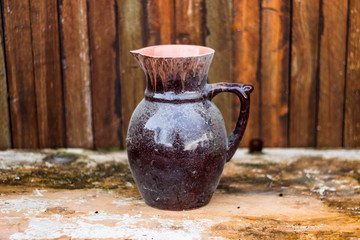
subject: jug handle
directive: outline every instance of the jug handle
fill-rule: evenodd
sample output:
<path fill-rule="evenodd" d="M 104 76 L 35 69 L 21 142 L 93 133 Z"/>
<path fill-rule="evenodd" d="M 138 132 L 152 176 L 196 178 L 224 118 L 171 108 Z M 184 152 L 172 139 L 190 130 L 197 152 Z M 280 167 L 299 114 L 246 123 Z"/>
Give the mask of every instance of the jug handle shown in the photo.
<path fill-rule="evenodd" d="M 241 103 L 240 111 L 238 119 L 235 127 L 228 138 L 227 147 L 226 159 L 227 163 L 233 156 L 240 143 L 246 128 L 247 122 L 249 117 L 250 103 L 250 93 L 253 91 L 254 87 L 250 84 L 227 83 L 221 82 L 223 83 L 209 84 L 208 83 L 207 99 L 211 100 L 218 94 L 222 92 L 229 92 L 233 93 L 237 95 Z"/>

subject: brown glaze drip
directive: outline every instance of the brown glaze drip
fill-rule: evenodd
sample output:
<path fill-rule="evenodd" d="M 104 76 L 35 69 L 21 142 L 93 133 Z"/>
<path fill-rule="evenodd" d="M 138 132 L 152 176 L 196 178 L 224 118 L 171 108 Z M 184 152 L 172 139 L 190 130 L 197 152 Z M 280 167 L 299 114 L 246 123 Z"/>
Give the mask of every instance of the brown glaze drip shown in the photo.
<path fill-rule="evenodd" d="M 199 85 L 206 84 L 208 71 L 213 57 L 213 53 L 205 55 L 190 57 L 175 58 L 169 57 L 154 57 L 143 55 L 140 53 L 133 52 L 134 57 L 140 65 L 146 75 L 147 91 L 155 93 L 161 93 L 175 90 L 168 87 L 173 85 L 177 81 L 181 82 L 181 92 L 190 91 L 197 91 Z"/>

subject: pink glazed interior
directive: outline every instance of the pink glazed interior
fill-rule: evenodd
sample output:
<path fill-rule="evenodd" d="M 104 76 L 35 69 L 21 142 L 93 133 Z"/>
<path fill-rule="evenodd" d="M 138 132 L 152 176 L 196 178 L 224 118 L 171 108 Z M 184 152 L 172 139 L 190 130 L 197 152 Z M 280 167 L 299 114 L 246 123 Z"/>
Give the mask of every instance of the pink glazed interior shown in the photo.
<path fill-rule="evenodd" d="M 131 51 L 131 53 L 137 53 L 151 57 L 168 57 L 172 58 L 185 57 L 195 57 L 209 54 L 214 53 L 214 50 L 210 48 L 201 46 L 191 45 L 183 45 L 177 44 L 175 45 L 160 45 L 142 48 L 142 49 Z"/>

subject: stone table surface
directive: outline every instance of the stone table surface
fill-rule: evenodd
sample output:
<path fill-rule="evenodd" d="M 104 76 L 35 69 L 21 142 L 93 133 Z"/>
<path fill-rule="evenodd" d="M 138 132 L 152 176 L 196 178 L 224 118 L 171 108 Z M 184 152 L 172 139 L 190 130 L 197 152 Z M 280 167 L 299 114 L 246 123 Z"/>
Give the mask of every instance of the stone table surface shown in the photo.
<path fill-rule="evenodd" d="M 93 151 L 78 149 L 64 149 L 50 150 L 46 149 L 39 151 L 9 150 L 0 152 L 0 239 L 168 239 L 338 239 L 360 239 L 360 150 L 267 149 L 261 154 L 249 155 L 246 150 L 238 150 L 232 161 L 226 164 L 219 186 L 210 203 L 205 207 L 188 211 L 165 211 L 152 208 L 146 205 L 139 194 L 128 167 L 126 153 L 109 151 Z"/>

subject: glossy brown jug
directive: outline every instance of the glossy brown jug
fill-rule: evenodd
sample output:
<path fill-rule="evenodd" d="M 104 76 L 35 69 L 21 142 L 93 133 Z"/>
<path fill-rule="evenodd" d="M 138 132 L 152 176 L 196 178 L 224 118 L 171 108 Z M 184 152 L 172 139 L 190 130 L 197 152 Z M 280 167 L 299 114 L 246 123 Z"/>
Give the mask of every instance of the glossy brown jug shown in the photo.
<path fill-rule="evenodd" d="M 215 50 L 206 47 L 187 45 L 159 45 L 145 48 L 131 52 L 134 56 L 146 75 L 146 84 L 145 97 L 139 104 L 132 115 L 127 135 L 127 152 L 132 175 L 143 198 L 148 205 L 156 208 L 170 210 L 182 210 L 196 208 L 206 205 L 210 200 L 219 182 L 225 163 L 232 158 L 240 142 L 245 130 L 249 114 L 250 94 L 254 87 L 249 84 L 223 83 L 207 84 L 207 74 Z M 221 92 L 231 92 L 236 94 L 241 102 L 240 114 L 235 128 L 229 137 L 227 137 L 224 122 L 220 112 L 211 99 Z"/>

